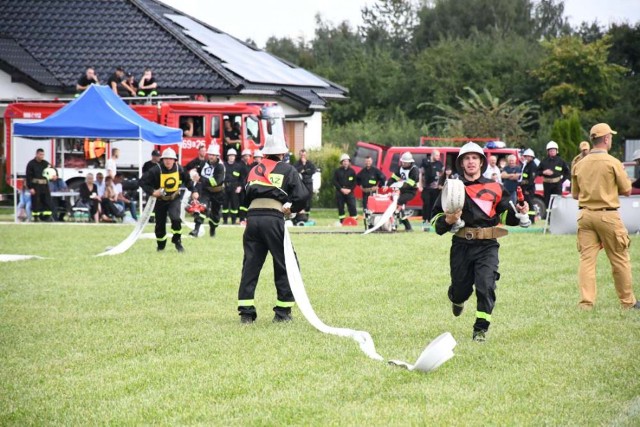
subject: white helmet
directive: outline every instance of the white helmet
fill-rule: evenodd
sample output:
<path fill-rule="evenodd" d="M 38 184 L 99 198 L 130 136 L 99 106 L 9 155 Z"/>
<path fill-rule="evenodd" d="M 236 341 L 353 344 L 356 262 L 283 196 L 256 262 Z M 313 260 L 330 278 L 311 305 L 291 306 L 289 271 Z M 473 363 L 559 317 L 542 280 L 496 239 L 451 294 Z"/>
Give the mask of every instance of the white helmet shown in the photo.
<path fill-rule="evenodd" d="M 483 162 L 481 169 L 481 173 L 485 172 L 488 166 L 486 157 L 481 147 L 477 144 L 473 142 L 469 142 L 462 146 L 457 157 L 456 162 L 456 167 L 459 174 L 464 174 L 464 170 L 462 166 L 462 160 L 464 156 L 469 153 L 475 153 L 479 154 L 482 158 Z"/>
<path fill-rule="evenodd" d="M 640 158 L 640 149 L 636 150 L 635 150 L 632 157 L 633 157 L 633 160 L 639 160 Z"/>
<path fill-rule="evenodd" d="M 241 154 L 242 156 L 249 155 L 250 157 L 251 153 L 251 150 L 249 149 L 244 149 Z"/>
<path fill-rule="evenodd" d="M 57 173 L 56 169 L 50 166 L 46 167 L 43 172 L 43 177 L 47 179 L 47 180 L 51 180 L 53 177 L 57 177 Z"/>
<path fill-rule="evenodd" d="M 163 159 L 167 158 L 177 160 L 177 156 L 175 151 L 171 148 L 165 148 L 167 149 L 163 150 L 161 157 L 161 159 Z"/>
<path fill-rule="evenodd" d="M 207 152 L 208 155 L 211 155 L 220 156 L 220 150 L 219 145 L 211 143 L 213 144 L 209 145 Z"/>
<path fill-rule="evenodd" d="M 559 148 L 558 144 L 554 141 L 549 141 L 546 146 L 546 150 L 554 149 L 558 150 Z"/>
<path fill-rule="evenodd" d="M 341 164 L 344 160 L 350 160 L 350 156 L 346 153 L 341 155 L 339 160 Z"/>
<path fill-rule="evenodd" d="M 256 158 L 262 158 L 263 156 L 262 151 L 258 149 L 254 151 L 253 157 Z"/>
<path fill-rule="evenodd" d="M 232 148 L 227 151 L 227 156 L 232 155 L 237 155 L 237 151 L 233 148 Z"/>
<path fill-rule="evenodd" d="M 273 135 L 267 135 L 264 147 L 262 151 L 264 155 L 271 155 L 284 154 L 290 152 L 283 138 L 276 139 Z"/>
<path fill-rule="evenodd" d="M 535 156 L 534 152 L 530 147 L 523 152 L 522 156 L 529 156 L 533 158 L 535 158 Z"/>
<path fill-rule="evenodd" d="M 400 162 L 405 163 L 413 163 L 414 161 L 414 159 L 411 153 L 410 152 L 407 152 L 403 153 L 400 159 Z"/>

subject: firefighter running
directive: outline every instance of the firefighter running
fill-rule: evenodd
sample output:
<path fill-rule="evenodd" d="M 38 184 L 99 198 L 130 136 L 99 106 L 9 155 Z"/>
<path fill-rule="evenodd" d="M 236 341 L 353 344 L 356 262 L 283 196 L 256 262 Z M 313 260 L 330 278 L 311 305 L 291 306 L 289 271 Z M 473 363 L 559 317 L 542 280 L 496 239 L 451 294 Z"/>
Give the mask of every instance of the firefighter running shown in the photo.
<path fill-rule="evenodd" d="M 165 250 L 167 240 L 166 227 L 167 214 L 171 222 L 172 242 L 179 253 L 184 251 L 181 241 L 180 195 L 180 185 L 189 181 L 188 177 L 181 166 L 177 162 L 177 157 L 174 149 L 168 148 L 163 151 L 160 163 L 144 173 L 140 181 L 140 186 L 148 196 L 153 196 L 157 198 L 154 211 L 155 215 L 155 232 L 157 243 L 157 251 Z"/>
<path fill-rule="evenodd" d="M 476 319 L 473 328 L 473 341 L 485 341 L 496 299 L 495 291 L 496 283 L 500 276 L 498 272 L 498 254 L 499 244 L 496 239 L 508 233 L 505 229 L 498 226 L 499 221 L 512 226 L 527 221 L 528 204 L 517 205 L 518 217 L 509 204 L 509 195 L 502 185 L 481 175 L 487 169 L 487 161 L 482 149 L 476 143 L 470 142 L 462 146 L 456 161 L 456 166 L 465 186 L 465 193 L 464 207 L 455 213 L 445 214 L 442 209 L 441 196 L 437 199 L 433 209 L 432 224 L 438 235 L 444 235 L 447 231 L 454 232 L 450 254 L 450 264 L 451 284 L 448 290 L 454 316 L 458 317 L 462 313 L 465 301 L 471 296 L 475 284 L 477 303 Z M 466 226 L 456 231 L 452 226 L 461 218 Z"/>
<path fill-rule="evenodd" d="M 400 159 L 400 165 L 392 174 L 387 183 L 387 187 L 397 182 L 402 183 L 398 200 L 399 216 L 407 232 L 413 231 L 407 215 L 404 208 L 409 201 L 414 198 L 417 192 L 417 185 L 419 178 L 419 170 L 414 164 L 414 160 L 410 152 L 404 152 Z"/>
<path fill-rule="evenodd" d="M 51 168 L 48 162 L 44 158 L 46 153 L 40 148 L 36 150 L 36 157 L 28 162 L 26 169 L 26 185 L 31 195 L 32 203 L 32 214 L 35 221 L 42 221 L 49 222 L 53 221 L 52 210 L 53 205 L 48 184 L 49 175 L 55 172 L 55 169 Z"/>
<path fill-rule="evenodd" d="M 275 313 L 273 322 L 285 322 L 291 320 L 291 308 L 294 304 L 294 299 L 287 276 L 284 253 L 284 238 L 285 216 L 292 212 L 298 212 L 305 207 L 308 191 L 294 167 L 281 161 L 288 149 L 283 139 L 275 141 L 273 137 L 268 137 L 263 151 L 266 157 L 262 162 L 251 169 L 247 181 L 245 203 L 247 207 L 247 222 L 243 237 L 244 260 L 238 295 L 238 307 L 241 323 L 248 324 L 253 323 L 257 316 L 254 300 L 254 296 L 260 272 L 269 251 L 273 257 L 274 279 L 277 292 L 277 302 L 273 309 Z"/>
<path fill-rule="evenodd" d="M 197 198 L 198 202 L 206 206 L 206 211 L 195 214 L 195 228 L 189 234 L 194 237 L 198 236 L 199 229 L 204 221 L 208 221 L 210 226 L 209 231 L 210 237 L 214 237 L 216 233 L 216 229 L 219 225 L 221 208 L 224 201 L 224 189 L 223 185 L 225 174 L 225 168 L 223 164 L 220 160 L 220 153 L 218 145 L 211 144 L 207 151 L 207 160 L 202 166 L 199 185 L 193 187 L 193 191 L 197 192 Z"/>

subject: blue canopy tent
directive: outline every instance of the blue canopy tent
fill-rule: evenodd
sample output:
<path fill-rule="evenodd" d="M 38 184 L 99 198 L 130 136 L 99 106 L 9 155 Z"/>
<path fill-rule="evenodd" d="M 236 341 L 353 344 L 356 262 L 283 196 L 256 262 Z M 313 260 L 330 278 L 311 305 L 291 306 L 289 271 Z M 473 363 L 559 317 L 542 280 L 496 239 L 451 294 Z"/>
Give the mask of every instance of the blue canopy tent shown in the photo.
<path fill-rule="evenodd" d="M 182 144 L 182 130 L 159 125 L 140 116 L 123 101 L 108 87 L 93 84 L 77 98 L 44 120 L 34 123 L 15 123 L 13 135 L 31 138 L 92 138 L 115 139 L 129 139 L 139 141 L 139 171 L 141 175 L 142 151 L 142 141 L 159 145 Z M 16 171 L 14 167 L 14 183 L 17 179 Z M 14 193 L 14 200 L 18 199 Z"/>

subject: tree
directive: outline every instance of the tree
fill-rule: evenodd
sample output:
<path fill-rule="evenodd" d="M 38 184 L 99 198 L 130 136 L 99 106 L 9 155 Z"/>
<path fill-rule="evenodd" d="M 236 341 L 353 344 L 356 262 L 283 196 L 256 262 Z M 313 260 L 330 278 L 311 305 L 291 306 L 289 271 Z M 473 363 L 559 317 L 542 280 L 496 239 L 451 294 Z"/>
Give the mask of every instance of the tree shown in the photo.
<path fill-rule="evenodd" d="M 414 30 L 417 24 L 417 17 L 416 8 L 412 0 L 377 0 L 371 7 L 365 6 L 362 10 L 362 14 L 363 24 L 360 28 L 361 35 L 366 41 L 369 46 L 378 45 L 381 43 L 390 45 L 400 54 L 407 51 L 411 43 Z"/>
<path fill-rule="evenodd" d="M 533 35 L 535 39 L 549 39 L 571 34 L 571 28 L 566 17 L 564 17 L 564 2 L 561 0 L 557 2 L 554 0 L 540 0 L 535 6 L 533 16 L 534 26 Z"/>
<path fill-rule="evenodd" d="M 577 111 L 572 111 L 567 117 L 558 119 L 554 122 L 551 135 L 551 139 L 557 142 L 559 146 L 559 155 L 568 162 L 579 152 L 579 143 L 586 138 L 584 138 L 585 133 L 581 127 L 579 115 Z"/>
<path fill-rule="evenodd" d="M 527 101 L 515 105 L 511 99 L 502 102 L 484 88 L 482 96 L 469 87 L 464 87 L 470 96 L 467 100 L 457 96 L 459 108 L 444 104 L 435 105 L 444 114 L 435 116 L 431 126 L 441 127 L 443 135 L 451 137 L 498 137 L 514 145 L 523 145 L 528 139 L 527 129 L 535 124 L 538 111 L 538 107 Z"/>
<path fill-rule="evenodd" d="M 541 43 L 548 54 L 533 74 L 543 85 L 542 103 L 549 108 L 554 110 L 560 115 L 569 108 L 574 108 L 580 110 L 604 110 L 611 106 L 617 97 L 617 92 L 621 78 L 626 70 L 624 67 L 608 62 L 608 52 L 611 45 L 610 37 L 605 37 L 590 43 L 584 43 L 578 36 L 566 36 Z"/>

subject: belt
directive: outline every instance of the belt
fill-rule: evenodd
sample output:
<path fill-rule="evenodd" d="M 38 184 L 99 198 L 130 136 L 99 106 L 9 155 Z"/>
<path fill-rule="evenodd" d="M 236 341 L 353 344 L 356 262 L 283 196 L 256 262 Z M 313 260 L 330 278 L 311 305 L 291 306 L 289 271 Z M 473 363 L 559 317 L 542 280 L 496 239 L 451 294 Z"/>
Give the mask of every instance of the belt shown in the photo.
<path fill-rule="evenodd" d="M 45 179 L 41 179 L 33 178 L 32 181 L 32 183 L 37 184 L 46 184 L 49 182 Z"/>
<path fill-rule="evenodd" d="M 257 198 L 252 201 L 249 206 L 248 210 L 257 209 L 271 209 L 276 210 L 282 212 L 282 208 L 283 204 L 275 199 L 263 198 Z"/>
<path fill-rule="evenodd" d="M 543 183 L 557 183 L 561 181 L 562 177 L 550 178 L 543 177 Z"/>
<path fill-rule="evenodd" d="M 464 227 L 454 234 L 456 236 L 461 237 L 467 240 L 482 239 L 493 239 L 505 236 L 508 234 L 508 230 L 501 227 L 494 226 L 494 227 L 475 228 L 469 227 Z"/>
<path fill-rule="evenodd" d="M 585 209 L 591 211 L 617 211 L 617 208 L 612 208 L 610 207 L 606 208 L 602 208 L 594 209 L 586 207 L 579 207 L 579 209 Z"/>
<path fill-rule="evenodd" d="M 224 188 L 221 184 L 220 186 L 212 187 L 204 187 L 206 188 L 208 192 L 215 193 L 216 193 L 220 192 L 224 190 Z"/>
<path fill-rule="evenodd" d="M 166 201 L 170 201 L 175 199 L 178 197 L 179 193 L 177 190 L 176 192 L 163 196 L 159 197 L 160 200 Z"/>
<path fill-rule="evenodd" d="M 362 188 L 362 191 L 365 193 L 373 193 L 377 191 L 377 187 L 369 187 L 367 188 Z"/>

